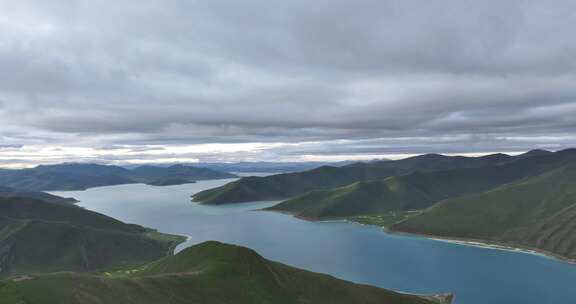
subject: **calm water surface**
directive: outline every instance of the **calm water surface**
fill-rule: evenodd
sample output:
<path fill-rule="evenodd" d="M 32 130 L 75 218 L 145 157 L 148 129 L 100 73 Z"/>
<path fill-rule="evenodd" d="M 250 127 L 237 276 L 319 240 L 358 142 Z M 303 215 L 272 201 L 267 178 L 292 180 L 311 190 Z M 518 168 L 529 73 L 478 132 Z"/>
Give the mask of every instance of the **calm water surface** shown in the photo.
<path fill-rule="evenodd" d="M 327 273 L 349 280 L 407 292 L 424 293 L 455 292 L 457 304 L 539 304 L 576 303 L 576 266 L 540 256 L 506 251 L 465 246 L 416 237 L 387 234 L 376 228 L 341 222 L 308 222 L 278 213 L 253 211 L 275 203 L 265 202 L 223 206 L 204 206 L 189 202 L 190 195 L 199 191 L 221 185 L 232 180 L 218 180 L 178 186 L 158 187 L 143 185 L 126 185 L 97 188 L 78 192 L 53 192 L 59 195 L 75 197 L 81 201 L 80 206 L 126 221 L 154 228 L 164 232 L 188 235 L 190 240 L 179 249 L 207 240 L 216 240 L 251 247 L 267 258 L 310 270 Z"/>

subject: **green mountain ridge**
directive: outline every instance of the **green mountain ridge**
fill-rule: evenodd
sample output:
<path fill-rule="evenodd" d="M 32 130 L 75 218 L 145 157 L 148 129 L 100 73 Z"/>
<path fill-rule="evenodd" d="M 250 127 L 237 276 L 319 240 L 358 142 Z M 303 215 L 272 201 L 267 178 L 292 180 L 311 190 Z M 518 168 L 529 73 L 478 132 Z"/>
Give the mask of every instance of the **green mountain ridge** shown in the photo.
<path fill-rule="evenodd" d="M 266 210 L 286 212 L 306 219 L 322 219 L 343 218 L 366 215 L 377 215 L 391 212 L 420 210 L 427 208 L 444 199 L 483 191 L 521 179 L 542 173 L 549 168 L 555 168 L 573 160 L 561 156 L 552 158 L 545 156 L 543 161 L 533 158 L 519 158 L 515 161 L 499 165 L 456 169 L 441 171 L 419 172 L 399 176 L 395 176 L 380 180 L 364 181 L 338 188 L 312 191 L 300 196 L 285 201 L 277 205 L 264 209 Z"/>
<path fill-rule="evenodd" d="M 512 156 L 506 154 L 498 153 L 478 157 L 450 156 L 439 154 L 425 154 L 398 160 L 394 161 L 378 161 L 367 163 L 352 164 L 351 166 L 364 165 L 387 168 L 395 168 L 400 170 L 404 173 L 408 173 L 418 171 L 422 171 L 426 172 L 468 168 L 476 168 L 501 164 L 504 164 L 518 159 L 518 157 Z"/>
<path fill-rule="evenodd" d="M 122 303 L 154 304 L 158 303 L 177 304 L 201 303 L 206 304 L 251 304 L 270 303 L 281 304 L 308 303 L 407 304 L 418 304 L 449 303 L 452 297 L 448 295 L 426 297 L 399 293 L 370 286 L 351 283 L 326 275 L 302 270 L 265 259 L 251 249 L 212 241 L 203 243 L 186 249 L 174 256 L 167 257 L 134 270 L 108 276 L 70 273 L 60 273 L 18 277 L 0 282 L 0 303 L 55 304 L 89 304 Z"/>
<path fill-rule="evenodd" d="M 178 179 L 190 181 L 212 179 L 234 178 L 235 175 L 210 169 L 190 166 L 178 165 L 167 167 L 143 166 L 132 169 L 128 169 L 118 166 L 91 164 L 62 164 L 58 165 L 44 165 L 29 169 L 9 170 L 0 170 L 0 185 L 18 189 L 36 191 L 75 190 L 83 190 L 95 187 L 126 184 L 143 183 L 154 183 L 160 180 L 173 179 Z"/>
<path fill-rule="evenodd" d="M 336 167 L 324 166 L 313 170 L 295 173 L 288 173 L 262 177 L 245 177 L 220 187 L 199 192 L 193 196 L 193 200 L 205 204 L 219 204 L 267 200 L 285 199 L 312 190 L 343 186 L 357 181 L 383 178 L 395 175 L 397 170 L 385 168 L 363 167 Z"/>
<path fill-rule="evenodd" d="M 37 199 L 48 202 L 52 203 L 65 204 L 73 204 L 79 202 L 73 198 L 67 198 L 54 195 L 42 192 L 23 190 L 0 186 L 0 198 L 23 197 Z"/>
<path fill-rule="evenodd" d="M 347 186 L 333 189 L 312 191 L 263 210 L 284 212 L 292 214 L 298 217 L 315 220 L 341 218 L 370 214 L 378 214 L 398 210 L 411 210 L 424 208 L 428 206 L 431 199 L 429 195 L 395 177 L 391 177 L 384 180 L 357 182 Z"/>
<path fill-rule="evenodd" d="M 571 164 L 530 178 L 512 183 L 481 193 L 444 200 L 419 215 L 407 219 L 391 226 L 392 230 L 396 231 L 452 238 L 472 239 L 538 249 L 572 259 L 576 258 L 576 165 Z"/>
<path fill-rule="evenodd" d="M 305 194 L 310 191 L 341 187 L 357 182 L 383 179 L 394 176 L 406 175 L 417 172 L 433 172 L 460 169 L 470 169 L 505 165 L 528 159 L 544 158 L 563 159 L 568 153 L 575 157 L 576 153 L 560 152 L 555 153 L 538 150 L 534 150 L 516 157 L 503 154 L 496 154 L 479 157 L 447 156 L 436 154 L 427 154 L 395 161 L 379 161 L 368 163 L 358 163 L 342 167 L 322 167 L 312 170 L 302 172 L 281 174 L 263 177 L 245 177 L 220 187 L 203 191 L 192 196 L 194 201 L 205 204 L 221 204 L 268 200 L 281 200 L 291 198 Z"/>
<path fill-rule="evenodd" d="M 563 258 L 576 259 L 576 172 L 576 150 L 571 149 L 554 153 L 536 151 L 508 163 L 491 166 L 416 173 L 379 180 L 359 182 L 339 188 L 313 191 L 265 209 L 288 213 L 310 220 L 344 218 L 370 224 L 384 226 L 393 231 L 440 237 L 483 241 L 501 245 L 540 250 Z"/>
<path fill-rule="evenodd" d="M 264 210 L 286 212 L 305 219 L 315 220 L 344 218 L 384 226 L 395 231 L 450 238 L 472 239 L 525 248 L 533 248 L 563 257 L 576 259 L 576 217 L 576 157 L 576 148 L 554 152 L 534 150 L 519 156 L 494 155 L 478 158 L 447 157 L 433 154 L 410 159 L 399 167 L 375 167 L 371 164 L 353 165 L 344 168 L 318 169 L 322 174 L 310 171 L 255 179 L 242 179 L 219 188 L 208 190 L 195 197 L 197 201 L 217 204 L 242 201 L 238 199 L 256 200 L 272 189 L 280 189 L 286 184 L 291 191 L 285 191 L 282 195 L 294 197 Z M 349 182 L 341 173 L 351 169 L 392 174 L 381 179 L 372 179 L 365 175 L 354 175 L 356 179 L 366 179 L 331 188 L 326 185 Z M 462 168 L 443 170 L 434 170 L 442 166 L 426 162 L 448 161 L 453 166 L 455 161 L 468 164 Z M 293 195 L 303 189 L 300 183 L 307 183 L 305 194 Z M 407 174 L 394 174 L 405 170 L 416 170 Z M 488 162 L 492 164 L 474 166 L 469 163 L 479 164 Z M 309 183 L 304 176 L 315 181 Z M 390 161 L 385 161 L 386 166 L 391 166 Z M 418 170 L 419 166 L 423 166 L 426 170 Z"/>
<path fill-rule="evenodd" d="M 126 224 L 112 218 L 79 207 L 52 203 L 30 198 L 16 198 L 0 198 L 0 277 L 16 274 L 69 270 L 70 271 L 91 271 L 116 267 L 146 263 L 169 254 L 178 243 L 184 241 L 184 237 L 163 234 L 137 225 Z"/>

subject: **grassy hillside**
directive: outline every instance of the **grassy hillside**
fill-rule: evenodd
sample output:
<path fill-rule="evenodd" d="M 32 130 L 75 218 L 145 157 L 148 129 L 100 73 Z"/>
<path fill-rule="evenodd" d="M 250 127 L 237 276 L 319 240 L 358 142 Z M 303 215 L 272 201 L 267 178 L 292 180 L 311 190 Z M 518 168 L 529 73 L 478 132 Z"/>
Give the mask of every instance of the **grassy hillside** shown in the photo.
<path fill-rule="evenodd" d="M 533 162 L 529 169 L 533 170 L 542 162 L 542 167 L 547 167 L 551 163 L 560 162 L 569 156 L 576 159 L 576 151 L 566 151 L 555 153 L 539 150 L 535 150 L 519 156 L 510 156 L 502 154 L 497 154 L 474 158 L 458 156 L 453 157 L 435 154 L 428 154 L 396 161 L 384 161 L 354 164 L 343 167 L 323 167 L 308 171 L 275 175 L 263 177 L 247 177 L 220 187 L 200 192 L 193 196 L 194 201 L 207 204 L 221 204 L 265 200 L 286 199 L 302 195 L 310 191 L 342 187 L 356 182 L 382 179 L 393 176 L 400 176 L 418 172 L 431 172 L 503 166 L 521 162 Z M 522 171 L 521 165 L 516 165 L 514 170 Z"/>
<path fill-rule="evenodd" d="M 392 177 L 384 180 L 360 182 L 334 189 L 313 191 L 306 194 L 265 209 L 266 210 L 287 212 L 308 219 L 323 219 L 338 218 L 361 215 L 386 213 L 392 211 L 410 210 L 426 208 L 433 202 L 435 198 L 397 177 Z"/>
<path fill-rule="evenodd" d="M 210 169 L 179 165 L 168 167 L 143 166 L 131 170 L 116 166 L 89 164 L 62 164 L 56 165 L 39 166 L 35 168 L 16 170 L 0 170 L 0 185 L 13 188 L 36 191 L 63 190 L 83 190 L 94 187 L 124 184 L 155 182 L 159 180 L 172 179 L 180 179 L 189 181 L 211 179 L 231 178 L 235 175 Z"/>
<path fill-rule="evenodd" d="M 73 204 L 79 202 L 73 198 L 67 198 L 49 194 L 48 193 L 33 191 L 23 190 L 0 186 L 0 198 L 21 197 L 32 198 L 41 200 L 52 203 L 65 204 Z"/>
<path fill-rule="evenodd" d="M 514 245 L 533 247 L 571 258 L 576 258 L 576 165 L 571 164 L 531 178 L 505 185 L 490 191 L 442 201 L 422 214 L 409 218 L 392 226 L 394 230 L 406 232 L 448 237 L 479 239 Z"/>
<path fill-rule="evenodd" d="M 44 201 L 26 198 L 0 198 L 0 276 L 15 274 L 42 272 L 49 272 L 58 270 L 87 271 L 145 263 L 170 254 L 175 245 L 183 241 L 183 237 L 162 234 L 140 226 L 126 224 L 106 216 L 77 207 L 49 203 Z"/>
<path fill-rule="evenodd" d="M 67 273 L 23 277 L 0 281 L 0 304 L 9 303 L 46 304 L 89 304 L 122 303 L 155 304 L 159 303 L 174 304 L 258 304 L 262 303 L 287 304 L 301 303 L 336 304 L 343 303 L 370 304 L 425 304 L 440 303 L 441 299 L 425 298 L 393 292 L 369 286 L 351 283 L 326 275 L 305 271 L 267 260 L 251 250 L 246 248 L 214 242 L 207 242 L 187 249 L 174 256 L 165 258 L 133 271 L 107 276 Z"/>
<path fill-rule="evenodd" d="M 522 158 L 516 161 L 500 165 L 439 171 L 413 173 L 406 175 L 390 177 L 384 180 L 364 181 L 337 188 L 312 191 L 300 196 L 288 200 L 265 210 L 288 212 L 307 219 L 322 219 L 352 217 L 368 215 L 384 215 L 391 212 L 408 211 L 418 210 L 427 208 L 444 199 L 485 191 L 492 188 L 518 180 L 540 174 L 546 170 L 572 162 L 571 158 L 545 156 L 544 160 Z"/>
<path fill-rule="evenodd" d="M 206 204 L 219 204 L 266 200 L 284 199 L 305 193 L 312 190 L 330 188 L 342 186 L 359 181 L 385 178 L 396 174 L 396 170 L 385 168 L 363 167 L 335 167 L 325 166 L 313 170 L 295 173 L 288 173 L 275 175 L 264 177 L 246 177 L 220 187 L 200 192 L 193 196 L 194 201 L 200 202 Z"/>

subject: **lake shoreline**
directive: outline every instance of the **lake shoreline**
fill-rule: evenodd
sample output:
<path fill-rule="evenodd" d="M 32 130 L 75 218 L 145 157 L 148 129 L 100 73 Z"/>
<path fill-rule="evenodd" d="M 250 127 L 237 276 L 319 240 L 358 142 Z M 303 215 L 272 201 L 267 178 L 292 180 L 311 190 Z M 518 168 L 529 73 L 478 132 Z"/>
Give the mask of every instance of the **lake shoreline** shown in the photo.
<path fill-rule="evenodd" d="M 532 255 L 517 256 L 508 252 L 460 246 L 437 242 L 426 237 L 407 237 L 385 233 L 374 225 L 365 225 L 348 224 L 344 218 L 329 219 L 326 223 L 307 221 L 282 214 L 252 212 L 278 203 L 278 201 L 235 204 L 224 206 L 207 206 L 190 202 L 189 194 L 219 186 L 223 181 L 205 181 L 194 184 L 169 188 L 144 185 L 114 186 L 67 194 L 82 200 L 81 206 L 117 218 L 126 222 L 144 225 L 167 233 L 189 236 L 188 242 L 178 245 L 177 252 L 202 241 L 215 240 L 254 248 L 267 258 L 298 267 L 332 275 L 345 280 L 411 294 L 429 295 L 447 293 L 455 293 L 457 303 L 483 304 L 490 303 L 510 303 L 509 299 L 514 299 L 514 303 L 538 304 L 543 303 L 568 303 L 576 297 L 576 291 L 570 285 L 576 278 L 576 269 L 565 263 Z M 460 280 L 471 273 L 477 274 L 466 280 Z M 500 280 L 491 279 L 496 272 Z M 306 249 L 306 254 L 302 255 L 302 248 Z"/>
<path fill-rule="evenodd" d="M 401 235 L 417 237 L 442 242 L 466 246 L 505 251 L 514 252 L 533 255 L 556 260 L 572 265 L 576 265 L 576 259 L 571 258 L 545 250 L 533 247 L 498 242 L 480 239 L 476 239 L 452 237 L 446 237 L 428 234 L 407 232 L 391 230 L 381 226 L 368 224 L 346 219 L 346 221 L 362 225 L 380 228 L 385 233 L 393 235 Z M 304 219 L 306 218 L 298 217 Z"/>
<path fill-rule="evenodd" d="M 363 223 L 346 218 L 322 219 L 296 215 L 287 211 L 259 209 L 258 211 L 269 211 L 289 215 L 302 220 L 314 222 L 347 222 L 367 226 L 380 228 L 385 233 L 393 235 L 401 235 L 419 237 L 431 240 L 465 246 L 514 252 L 534 255 L 552 259 L 567 263 L 567 264 L 576 265 L 576 259 L 567 257 L 545 250 L 537 248 L 485 240 L 479 239 L 460 238 L 454 237 L 444 237 L 435 235 L 414 233 L 391 230 L 381 226 Z"/>
<path fill-rule="evenodd" d="M 383 232 L 394 235 L 402 235 L 420 237 L 436 241 L 466 246 L 489 249 L 529 254 L 551 259 L 567 263 L 567 264 L 576 265 L 576 259 L 569 258 L 549 251 L 532 247 L 509 244 L 510 243 L 503 243 L 478 239 L 461 238 L 451 237 L 445 237 L 427 234 L 411 233 L 406 232 L 389 230 L 375 225 L 367 225 L 382 228 Z"/>

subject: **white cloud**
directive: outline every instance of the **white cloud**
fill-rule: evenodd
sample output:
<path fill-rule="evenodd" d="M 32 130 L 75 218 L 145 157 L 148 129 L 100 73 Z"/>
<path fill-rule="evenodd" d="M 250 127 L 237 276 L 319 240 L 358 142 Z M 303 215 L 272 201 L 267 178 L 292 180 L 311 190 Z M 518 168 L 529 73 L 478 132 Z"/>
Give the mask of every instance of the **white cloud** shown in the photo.
<path fill-rule="evenodd" d="M 576 42 L 570 35 L 576 24 L 576 2 L 565 0 L 540 1 L 528 0 L 491 1 L 445 0 L 430 2 L 411 0 L 337 0 L 272 2 L 263 0 L 194 0 L 91 1 L 87 0 L 19 1 L 0 0 L 0 146 L 24 145 L 23 151 L 0 151 L 4 164 L 56 161 L 62 159 L 110 161 L 149 159 L 269 159 L 368 157 L 401 153 L 517 151 L 537 146 L 555 148 L 576 145 L 573 135 L 576 122 Z M 126 146 L 133 151 L 152 146 L 161 147 L 155 152 L 124 154 L 122 149 L 99 151 L 106 146 Z M 206 144 L 220 145 L 221 149 L 208 149 Z M 46 153 L 57 146 L 62 150 Z"/>

